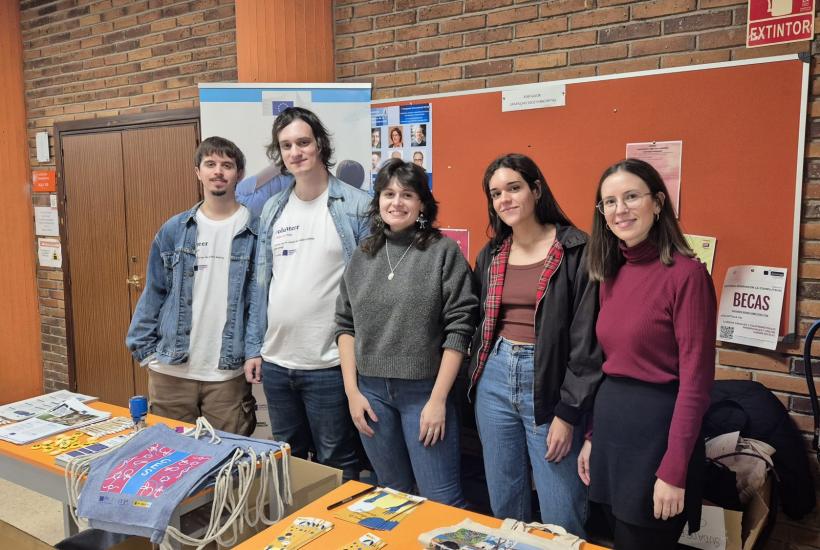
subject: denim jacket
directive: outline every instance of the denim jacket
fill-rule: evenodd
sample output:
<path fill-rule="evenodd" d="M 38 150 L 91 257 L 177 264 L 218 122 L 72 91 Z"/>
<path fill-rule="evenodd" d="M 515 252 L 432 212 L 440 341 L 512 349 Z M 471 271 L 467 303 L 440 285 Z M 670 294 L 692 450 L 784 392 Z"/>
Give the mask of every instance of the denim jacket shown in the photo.
<path fill-rule="evenodd" d="M 282 213 L 295 186 L 295 182 L 285 189 L 269 199 L 262 212 L 259 225 L 259 242 L 256 250 L 254 283 L 250 291 L 250 307 L 248 324 L 245 342 L 245 355 L 248 359 L 260 356 L 262 346 L 267 329 L 269 287 L 272 279 L 273 254 L 271 245 L 274 225 Z M 348 263 L 359 243 L 369 235 L 369 220 L 367 214 L 371 200 L 368 194 L 330 175 L 328 187 L 328 208 L 342 244 L 345 265 Z"/>
<path fill-rule="evenodd" d="M 135 359 L 141 363 L 153 353 L 162 364 L 180 364 L 188 361 L 192 315 L 192 302 L 197 229 L 195 214 L 202 203 L 200 202 L 188 211 L 175 215 L 160 228 L 152 244 L 148 260 L 145 288 L 137 304 L 126 338 L 126 344 Z M 258 219 L 252 216 L 250 221 L 233 239 L 230 259 L 227 320 L 222 333 L 222 343 L 218 368 L 231 370 L 240 368 L 244 361 L 244 338 L 249 300 L 247 289 L 253 277 L 253 256 L 257 230 Z"/>

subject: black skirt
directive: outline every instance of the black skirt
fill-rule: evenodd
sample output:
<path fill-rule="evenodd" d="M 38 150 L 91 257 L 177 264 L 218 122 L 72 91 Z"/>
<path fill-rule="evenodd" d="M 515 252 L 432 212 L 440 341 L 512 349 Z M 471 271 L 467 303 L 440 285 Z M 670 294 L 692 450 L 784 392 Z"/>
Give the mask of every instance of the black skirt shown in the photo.
<path fill-rule="evenodd" d="M 589 500 L 610 506 L 613 514 L 620 521 L 643 527 L 662 528 L 666 521 L 654 518 L 653 494 L 656 478 L 655 474 L 666 451 L 668 434 L 678 390 L 678 384 L 654 384 L 621 377 L 605 377 L 596 397 L 595 405 L 590 473 L 591 478 Z M 700 526 L 703 469 L 705 458 L 703 438 L 699 437 L 689 461 L 683 513 L 687 519 L 690 533 L 697 531 Z"/>

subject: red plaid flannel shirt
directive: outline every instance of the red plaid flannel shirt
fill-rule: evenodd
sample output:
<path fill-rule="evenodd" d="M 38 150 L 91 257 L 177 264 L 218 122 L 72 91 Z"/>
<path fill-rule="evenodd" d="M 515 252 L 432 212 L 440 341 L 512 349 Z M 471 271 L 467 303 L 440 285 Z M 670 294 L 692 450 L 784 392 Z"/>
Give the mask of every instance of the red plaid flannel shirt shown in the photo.
<path fill-rule="evenodd" d="M 480 377 L 488 359 L 491 349 L 500 309 L 506 271 L 509 256 L 511 248 L 511 239 L 507 238 L 502 244 L 500 250 L 491 260 L 488 277 L 488 287 L 484 307 L 484 320 L 481 326 L 481 345 L 479 351 L 477 366 L 473 374 L 470 386 L 472 388 Z M 560 266 L 564 253 L 563 247 L 559 241 L 555 239 L 544 261 L 544 267 L 539 280 L 536 291 L 536 311 L 553 275 Z"/>

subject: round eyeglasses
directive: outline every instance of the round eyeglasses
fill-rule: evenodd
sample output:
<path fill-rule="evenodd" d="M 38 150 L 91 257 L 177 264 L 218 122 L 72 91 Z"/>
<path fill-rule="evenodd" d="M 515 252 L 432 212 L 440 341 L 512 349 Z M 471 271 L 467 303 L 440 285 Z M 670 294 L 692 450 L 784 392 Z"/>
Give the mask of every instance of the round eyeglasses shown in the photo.
<path fill-rule="evenodd" d="M 622 202 L 628 210 L 639 206 L 643 198 L 648 195 L 652 195 L 652 192 L 641 193 L 633 191 L 624 194 L 622 198 Z M 600 213 L 606 216 L 616 212 L 618 204 L 618 199 L 615 197 L 608 197 L 603 199 L 596 204 L 596 207 Z"/>

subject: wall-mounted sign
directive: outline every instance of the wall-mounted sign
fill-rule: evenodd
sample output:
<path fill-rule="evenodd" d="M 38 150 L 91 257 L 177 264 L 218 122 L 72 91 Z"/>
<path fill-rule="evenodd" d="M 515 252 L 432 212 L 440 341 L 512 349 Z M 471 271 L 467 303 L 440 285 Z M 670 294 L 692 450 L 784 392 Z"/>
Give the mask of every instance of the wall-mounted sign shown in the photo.
<path fill-rule="evenodd" d="M 32 192 L 56 192 L 56 170 L 32 170 Z"/>
<path fill-rule="evenodd" d="M 814 35 L 814 18 L 815 4 L 814 0 L 749 0 L 748 11 L 746 47 L 755 47 L 781 43 L 811 40 Z"/>

